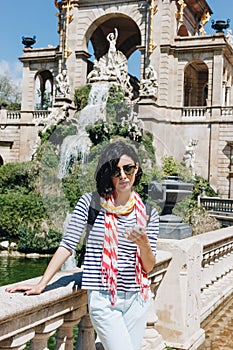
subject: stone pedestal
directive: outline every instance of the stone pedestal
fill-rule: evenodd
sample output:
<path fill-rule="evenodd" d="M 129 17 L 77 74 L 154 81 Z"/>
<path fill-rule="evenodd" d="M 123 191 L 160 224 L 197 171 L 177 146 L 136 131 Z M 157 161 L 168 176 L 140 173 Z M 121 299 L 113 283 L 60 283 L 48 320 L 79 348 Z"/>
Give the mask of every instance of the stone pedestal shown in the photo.
<path fill-rule="evenodd" d="M 62 107 L 66 105 L 71 105 L 72 101 L 69 97 L 57 96 L 55 99 L 55 101 L 53 105 L 55 107 Z"/>
<path fill-rule="evenodd" d="M 167 346 L 173 349 L 196 350 L 204 341 L 205 336 L 204 331 L 200 326 L 201 300 L 200 295 L 201 273 L 202 247 L 200 243 L 196 241 L 191 237 L 184 240 L 162 239 L 158 240 L 158 249 L 172 253 L 172 259 L 165 275 L 163 281 L 158 289 L 156 297 L 156 313 L 158 317 L 157 330 L 162 336 Z"/>
<path fill-rule="evenodd" d="M 159 233 L 159 237 L 161 238 L 182 239 L 192 236 L 192 227 L 187 224 L 182 222 L 182 218 L 181 218 L 172 214 L 170 215 L 164 215 L 160 216 Z"/>

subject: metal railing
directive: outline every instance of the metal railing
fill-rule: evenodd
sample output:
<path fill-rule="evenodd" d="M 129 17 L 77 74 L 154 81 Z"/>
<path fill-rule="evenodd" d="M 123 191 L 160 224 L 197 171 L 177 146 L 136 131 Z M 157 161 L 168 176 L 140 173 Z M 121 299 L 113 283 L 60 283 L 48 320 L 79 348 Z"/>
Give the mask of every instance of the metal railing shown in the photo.
<path fill-rule="evenodd" d="M 200 199 L 200 203 L 202 207 L 206 209 L 208 211 L 220 212 L 225 213 L 232 213 L 233 216 L 233 200 L 231 199 L 224 199 L 212 197 L 201 197 Z"/>

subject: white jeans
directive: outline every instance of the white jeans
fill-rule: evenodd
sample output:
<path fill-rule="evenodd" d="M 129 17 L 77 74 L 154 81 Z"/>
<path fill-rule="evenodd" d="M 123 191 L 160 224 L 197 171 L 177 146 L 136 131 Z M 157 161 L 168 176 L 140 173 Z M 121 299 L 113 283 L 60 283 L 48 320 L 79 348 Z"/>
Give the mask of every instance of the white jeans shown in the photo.
<path fill-rule="evenodd" d="M 143 301 L 139 292 L 117 292 L 117 301 L 115 305 L 111 306 L 110 300 L 108 292 L 102 291 L 88 290 L 88 301 L 90 318 L 99 338 L 103 345 L 105 350 L 140 350 L 147 320 L 147 315 L 150 304 L 151 296 L 148 301 Z"/>

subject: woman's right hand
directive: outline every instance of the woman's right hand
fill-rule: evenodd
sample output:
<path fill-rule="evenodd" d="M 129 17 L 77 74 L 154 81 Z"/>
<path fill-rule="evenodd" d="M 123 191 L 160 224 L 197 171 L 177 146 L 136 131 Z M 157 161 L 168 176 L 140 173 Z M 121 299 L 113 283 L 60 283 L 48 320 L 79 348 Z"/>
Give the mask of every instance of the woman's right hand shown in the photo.
<path fill-rule="evenodd" d="M 61 267 L 62 265 L 67 259 L 71 254 L 71 252 L 67 249 L 63 247 L 59 247 L 50 261 L 44 274 L 40 281 L 36 284 L 35 285 L 27 284 L 17 284 L 13 286 L 6 289 L 6 292 L 13 293 L 19 291 L 24 291 L 24 295 L 34 295 L 41 294 L 44 289 L 51 279 L 55 274 Z"/>
<path fill-rule="evenodd" d="M 40 284 L 33 285 L 29 284 L 19 284 L 14 286 L 6 288 L 6 292 L 11 293 L 20 292 L 24 291 L 24 295 L 36 295 L 41 294 L 44 289 Z"/>

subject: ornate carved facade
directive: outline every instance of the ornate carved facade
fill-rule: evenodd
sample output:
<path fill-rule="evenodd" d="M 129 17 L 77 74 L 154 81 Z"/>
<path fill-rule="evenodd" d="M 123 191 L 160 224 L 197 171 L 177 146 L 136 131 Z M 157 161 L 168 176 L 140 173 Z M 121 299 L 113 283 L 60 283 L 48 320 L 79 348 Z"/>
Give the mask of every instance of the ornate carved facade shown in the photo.
<path fill-rule="evenodd" d="M 139 117 L 147 129 L 153 132 L 157 161 L 159 165 L 165 156 L 171 155 L 178 161 L 182 161 L 186 147 L 191 140 L 196 140 L 194 172 L 208 179 L 215 186 L 223 197 L 232 196 L 232 168 L 233 116 L 233 52 L 230 30 L 227 35 L 222 32 L 211 35 L 206 35 L 204 28 L 212 13 L 207 1 L 179 0 L 127 1 L 64 0 L 55 2 L 58 14 L 58 29 L 60 36 L 59 46 L 38 49 L 26 48 L 20 60 L 23 64 L 23 81 L 22 110 L 28 113 L 18 120 L 18 124 L 27 119 L 17 132 L 19 136 L 12 141 L 10 135 L 13 135 L 12 121 L 7 128 L 8 118 L 0 116 L 1 128 L 5 125 L 4 134 L 0 132 L 0 153 L 3 163 L 15 160 L 23 160 L 30 159 L 33 147 L 32 141 L 35 137 L 33 117 L 29 118 L 29 112 L 35 110 L 36 101 L 35 99 L 36 83 L 38 79 L 41 93 L 41 104 L 43 108 L 43 98 L 47 84 L 51 85 L 52 101 L 55 106 L 60 103 L 56 95 L 56 78 L 65 68 L 68 74 L 71 100 L 75 88 L 85 85 L 93 66 L 88 48 L 91 42 L 97 63 L 109 51 L 108 35 L 117 28 L 116 50 L 122 52 L 127 60 L 136 50 L 140 50 L 140 78 L 143 91 L 137 101 Z M 145 83 L 148 78 L 148 67 L 152 68 L 156 77 L 153 87 L 148 94 Z M 9 155 L 16 150 L 18 146 L 18 156 L 14 157 Z"/>

